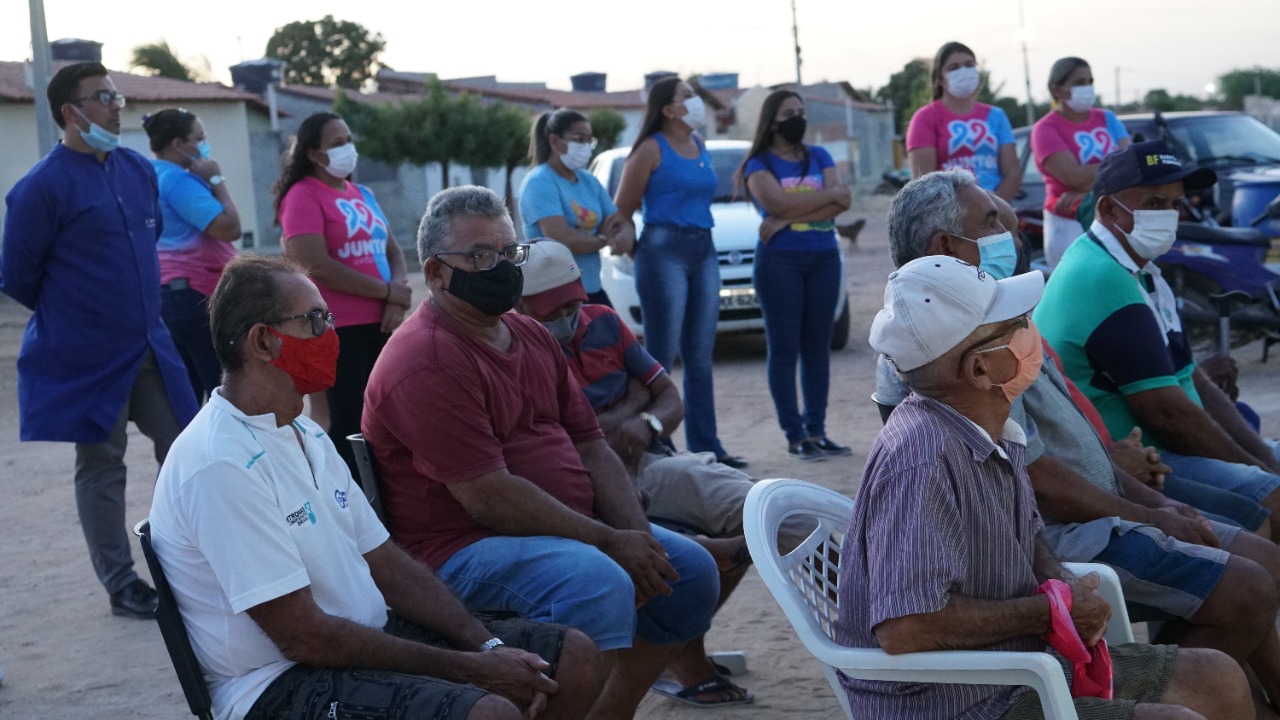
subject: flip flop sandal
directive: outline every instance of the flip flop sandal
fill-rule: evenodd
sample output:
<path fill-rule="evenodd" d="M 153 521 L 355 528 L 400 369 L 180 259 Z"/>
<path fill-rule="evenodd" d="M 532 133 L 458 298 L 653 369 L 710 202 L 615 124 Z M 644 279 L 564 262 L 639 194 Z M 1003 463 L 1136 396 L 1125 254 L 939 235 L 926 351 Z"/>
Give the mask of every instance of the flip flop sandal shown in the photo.
<path fill-rule="evenodd" d="M 754 695 L 745 689 L 736 685 L 722 675 L 701 683 L 682 688 L 675 681 L 667 680 L 660 680 L 654 683 L 650 690 L 656 693 L 693 706 L 702 707 L 712 707 L 742 704 L 751 704 L 754 700 Z M 720 700 L 706 701 L 698 699 L 700 695 L 726 690 L 730 690 L 741 694 L 740 697 Z"/>
<path fill-rule="evenodd" d="M 743 570 L 753 562 L 747 544 L 744 542 L 734 556 L 724 561 L 717 561 L 717 567 L 719 572 L 728 574 Z"/>

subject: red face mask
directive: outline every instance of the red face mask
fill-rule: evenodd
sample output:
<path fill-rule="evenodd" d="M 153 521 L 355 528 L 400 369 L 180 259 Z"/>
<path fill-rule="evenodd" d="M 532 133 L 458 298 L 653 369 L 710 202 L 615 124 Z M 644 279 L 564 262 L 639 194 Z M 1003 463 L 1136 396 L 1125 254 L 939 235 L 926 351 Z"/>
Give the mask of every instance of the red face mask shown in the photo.
<path fill-rule="evenodd" d="M 334 385 L 336 378 L 336 367 L 340 344 L 335 329 L 331 326 L 320 336 L 307 339 L 286 335 L 268 327 L 273 334 L 282 340 L 280 355 L 270 363 L 289 375 L 298 391 L 305 395 L 326 390 Z"/>

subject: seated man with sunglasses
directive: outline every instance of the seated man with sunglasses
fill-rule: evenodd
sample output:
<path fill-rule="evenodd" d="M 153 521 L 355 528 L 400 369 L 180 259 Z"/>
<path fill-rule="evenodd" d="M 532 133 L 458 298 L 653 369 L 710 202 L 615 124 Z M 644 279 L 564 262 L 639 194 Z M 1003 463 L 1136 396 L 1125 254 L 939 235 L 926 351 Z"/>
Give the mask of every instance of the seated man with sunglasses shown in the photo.
<path fill-rule="evenodd" d="M 665 665 L 684 643 L 707 632 L 720 588 L 715 561 L 692 540 L 649 524 L 626 469 L 607 444 L 588 400 L 575 380 L 555 339 L 534 320 L 509 311 L 520 300 L 529 245 L 517 245 L 514 227 L 501 198 L 485 188 L 467 186 L 445 190 L 431 199 L 418 231 L 418 249 L 430 296 L 390 339 L 369 380 L 362 429 L 380 469 L 382 501 L 393 538 L 425 562 L 474 609 L 511 611 L 530 619 L 562 623 L 586 632 L 603 652 L 611 674 L 591 718 L 628 719 Z"/>
<path fill-rule="evenodd" d="M 583 717 L 600 688 L 600 656 L 584 635 L 571 629 L 515 619 L 482 624 L 426 567 L 392 543 L 328 436 L 302 413 L 304 395 L 323 390 L 335 380 L 339 341 L 328 309 L 316 286 L 289 260 L 241 254 L 227 265 L 210 302 L 211 327 L 224 381 L 174 444 L 157 483 L 150 518 L 154 548 L 174 591 L 219 718 L 259 720 L 331 717 L 401 717 L 461 720 Z"/>

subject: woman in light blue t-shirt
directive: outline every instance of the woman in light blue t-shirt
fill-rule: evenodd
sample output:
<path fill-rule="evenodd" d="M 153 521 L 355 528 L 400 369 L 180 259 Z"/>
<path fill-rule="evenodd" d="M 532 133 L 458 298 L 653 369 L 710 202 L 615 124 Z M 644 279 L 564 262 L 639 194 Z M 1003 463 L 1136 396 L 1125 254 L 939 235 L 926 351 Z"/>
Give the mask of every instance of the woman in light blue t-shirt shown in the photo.
<path fill-rule="evenodd" d="M 526 239 L 545 238 L 562 243 L 572 252 L 582 274 L 582 282 L 590 303 L 611 305 L 600 281 L 601 264 L 600 253 L 606 246 L 615 245 L 621 233 L 631 233 L 630 223 L 622 223 L 612 200 L 597 178 L 586 170 L 596 144 L 590 123 L 583 115 L 571 109 L 561 109 L 541 115 L 532 128 L 531 151 L 534 167 L 526 176 L 521 186 L 519 206 Z"/>

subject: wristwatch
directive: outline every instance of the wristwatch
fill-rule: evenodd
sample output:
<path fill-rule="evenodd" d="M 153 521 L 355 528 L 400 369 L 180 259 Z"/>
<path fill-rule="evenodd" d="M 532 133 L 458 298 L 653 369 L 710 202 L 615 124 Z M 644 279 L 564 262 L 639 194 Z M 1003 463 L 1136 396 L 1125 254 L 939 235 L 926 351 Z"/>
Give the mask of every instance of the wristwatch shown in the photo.
<path fill-rule="evenodd" d="M 217 186 L 223 183 L 224 178 L 220 175 L 215 175 L 210 177 L 208 181 L 211 186 Z"/>
<path fill-rule="evenodd" d="M 665 429 L 664 425 L 658 417 L 648 412 L 642 412 L 640 416 L 642 420 L 646 422 L 655 433 L 655 439 L 663 436 Z"/>
<path fill-rule="evenodd" d="M 496 637 L 492 637 L 480 646 L 479 652 L 483 653 L 490 651 L 499 646 L 503 646 L 504 644 L 502 640 Z"/>

